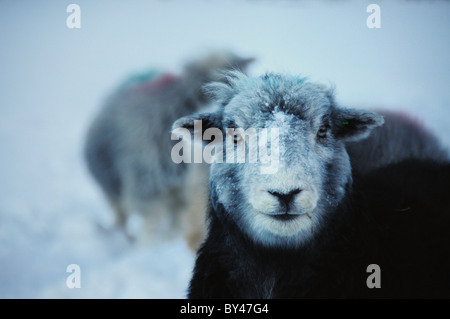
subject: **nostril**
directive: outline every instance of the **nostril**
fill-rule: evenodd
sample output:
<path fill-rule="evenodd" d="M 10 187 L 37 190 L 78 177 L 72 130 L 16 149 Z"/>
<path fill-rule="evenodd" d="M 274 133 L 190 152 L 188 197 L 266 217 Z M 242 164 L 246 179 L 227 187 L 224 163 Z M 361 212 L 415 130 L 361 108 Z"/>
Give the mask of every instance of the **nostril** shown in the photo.
<path fill-rule="evenodd" d="M 268 191 L 270 194 L 278 198 L 280 201 L 281 202 L 286 205 L 286 209 L 292 201 L 295 195 L 299 194 L 301 191 L 301 189 L 294 189 L 286 193 L 276 192 L 278 191 L 271 191 L 273 190 Z"/>

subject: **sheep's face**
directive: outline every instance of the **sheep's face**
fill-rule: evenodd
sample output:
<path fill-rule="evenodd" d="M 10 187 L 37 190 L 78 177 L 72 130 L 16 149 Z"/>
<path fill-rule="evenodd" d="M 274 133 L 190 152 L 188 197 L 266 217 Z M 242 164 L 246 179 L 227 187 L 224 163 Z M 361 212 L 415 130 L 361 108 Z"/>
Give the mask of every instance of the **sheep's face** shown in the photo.
<path fill-rule="evenodd" d="M 342 200 L 351 182 L 351 165 L 343 142 L 349 140 L 356 140 L 367 136 L 371 129 L 384 123 L 382 117 L 373 113 L 339 108 L 335 105 L 331 92 L 319 85 L 308 82 L 301 78 L 268 75 L 258 78 L 249 78 L 236 72 L 228 77 L 228 84 L 213 84 L 209 87 L 223 107 L 215 113 L 199 114 L 183 118 L 174 123 L 174 127 L 193 128 L 193 120 L 202 120 L 202 130 L 215 127 L 223 133 L 223 139 L 218 138 L 214 143 L 220 143 L 223 154 L 219 153 L 223 163 L 212 162 L 209 181 L 212 206 L 223 205 L 226 216 L 218 217 L 232 219 L 242 230 L 254 240 L 268 246 L 293 246 L 302 244 L 320 230 L 321 225 L 326 218 Z M 247 154 L 239 160 L 239 147 Z M 237 134 L 230 134 L 230 128 L 240 128 Z M 250 154 L 256 154 L 256 159 L 250 160 Z M 265 159 L 259 155 L 268 154 Z"/>

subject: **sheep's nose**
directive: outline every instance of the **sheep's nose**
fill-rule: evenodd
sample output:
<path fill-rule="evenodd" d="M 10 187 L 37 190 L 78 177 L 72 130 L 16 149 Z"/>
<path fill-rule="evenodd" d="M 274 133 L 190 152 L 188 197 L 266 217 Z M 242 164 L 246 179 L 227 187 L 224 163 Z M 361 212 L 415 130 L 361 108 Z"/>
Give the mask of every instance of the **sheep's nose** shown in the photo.
<path fill-rule="evenodd" d="M 268 191 L 270 194 L 276 197 L 277 197 L 280 202 L 284 207 L 287 210 L 289 210 L 289 207 L 293 200 L 295 196 L 301 192 L 301 189 L 294 189 L 286 193 L 282 193 L 277 191 L 271 191 L 273 190 Z"/>

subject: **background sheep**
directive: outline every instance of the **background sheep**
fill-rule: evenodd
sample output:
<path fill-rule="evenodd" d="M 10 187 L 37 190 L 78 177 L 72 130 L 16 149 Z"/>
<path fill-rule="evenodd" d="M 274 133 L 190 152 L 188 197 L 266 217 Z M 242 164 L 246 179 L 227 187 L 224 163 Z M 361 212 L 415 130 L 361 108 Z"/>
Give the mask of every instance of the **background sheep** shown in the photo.
<path fill-rule="evenodd" d="M 225 133 L 227 127 L 254 127 L 279 128 L 279 138 L 269 143 L 275 143 L 280 155 L 279 169 L 273 174 L 263 175 L 258 172 L 262 163 L 212 163 L 210 174 L 209 234 L 199 251 L 189 290 L 189 298 L 221 298 L 354 297 L 393 297 L 450 296 L 449 255 L 450 204 L 445 190 L 449 188 L 450 164 L 415 160 L 394 164 L 379 169 L 362 179 L 353 181 L 350 162 L 345 146 L 346 142 L 360 140 L 383 123 L 383 118 L 375 113 L 342 108 L 337 105 L 330 91 L 300 78 L 268 74 L 258 78 L 250 78 L 234 72 L 229 78 L 229 84 L 215 84 L 209 86 L 222 108 L 214 113 L 195 114 L 175 121 L 173 128 L 193 129 L 193 120 L 202 120 L 203 128 L 218 127 Z M 368 289 L 366 267 L 374 262 L 382 268 L 382 289 Z M 238 138 L 238 144 L 248 142 Z"/>
<path fill-rule="evenodd" d="M 374 129 L 371 133 L 369 137 L 361 141 L 353 142 L 349 142 L 346 147 L 352 163 L 352 169 L 365 174 L 371 170 L 390 164 L 400 162 L 406 159 L 414 158 L 441 162 L 445 162 L 449 160 L 449 155 L 447 150 L 443 147 L 438 139 L 418 120 L 403 112 L 396 112 L 383 110 L 376 113 L 383 115 L 384 119 L 384 124 Z"/>
<path fill-rule="evenodd" d="M 189 245 L 194 248 L 201 239 L 202 233 L 201 227 L 205 209 L 206 195 L 207 168 L 204 164 L 192 165 L 188 169 L 183 165 L 175 165 L 170 158 L 170 150 L 173 144 L 168 139 L 171 123 L 179 117 L 198 110 L 207 105 L 209 98 L 199 89 L 206 83 L 213 80 L 219 80 L 219 72 L 228 69 L 244 69 L 252 59 L 245 59 L 232 54 L 213 54 L 186 65 L 183 73 L 179 76 L 167 73 L 160 73 L 154 70 L 131 78 L 114 92 L 93 122 L 88 132 L 85 149 L 85 156 L 90 172 L 101 187 L 114 211 L 117 225 L 126 228 L 128 217 L 134 212 L 142 213 L 145 218 L 145 234 L 168 234 L 181 224 L 185 226 L 186 235 Z M 179 214 L 188 211 L 183 217 Z"/>

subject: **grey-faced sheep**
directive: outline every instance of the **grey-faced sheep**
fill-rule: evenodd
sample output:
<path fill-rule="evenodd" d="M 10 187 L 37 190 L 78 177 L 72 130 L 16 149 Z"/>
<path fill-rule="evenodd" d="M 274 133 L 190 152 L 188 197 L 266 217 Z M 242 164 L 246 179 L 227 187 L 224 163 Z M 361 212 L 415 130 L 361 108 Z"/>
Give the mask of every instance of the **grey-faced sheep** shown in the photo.
<path fill-rule="evenodd" d="M 182 74 L 178 76 L 167 73 L 150 72 L 129 80 L 111 95 L 87 132 L 85 155 L 89 170 L 104 192 L 115 213 L 117 225 L 126 228 L 128 218 L 133 212 L 141 213 L 146 220 L 144 232 L 154 238 L 157 233 L 166 235 L 177 229 L 180 224 L 184 226 L 188 243 L 194 250 L 203 237 L 202 222 L 206 207 L 208 168 L 203 164 L 186 166 L 174 164 L 170 157 L 170 150 L 173 144 L 166 138 L 174 120 L 184 115 L 197 111 L 208 104 L 210 98 L 202 92 L 201 87 L 207 82 L 221 79 L 220 71 L 235 69 L 244 70 L 252 59 L 242 58 L 230 53 L 214 54 L 187 64 Z"/>
<path fill-rule="evenodd" d="M 346 148 L 346 143 L 363 139 L 374 129 L 383 124 L 383 117 L 371 112 L 339 107 L 330 91 L 303 78 L 269 74 L 254 79 L 238 73 L 231 73 L 227 84 L 219 83 L 207 86 L 221 107 L 217 112 L 196 114 L 179 119 L 173 125 L 174 132 L 184 129 L 193 130 L 196 120 L 201 121 L 204 133 L 210 128 L 218 128 L 225 137 L 229 128 L 257 128 L 278 129 L 273 140 L 261 139 L 270 150 L 279 154 L 277 169 L 269 174 L 262 174 L 261 168 L 268 165 L 261 161 L 241 163 L 217 160 L 211 164 L 210 170 L 208 219 L 209 231 L 206 239 L 199 250 L 188 293 L 189 298 L 211 298 L 392 297 L 450 297 L 450 201 L 448 197 L 450 182 L 450 164 L 413 159 L 372 170 L 368 175 L 352 174 L 351 163 Z M 381 288 L 369 288 L 367 268 L 374 263 L 381 268 Z M 231 139 L 251 153 L 250 138 L 241 137 Z M 223 144 L 223 158 L 232 149 Z"/>

